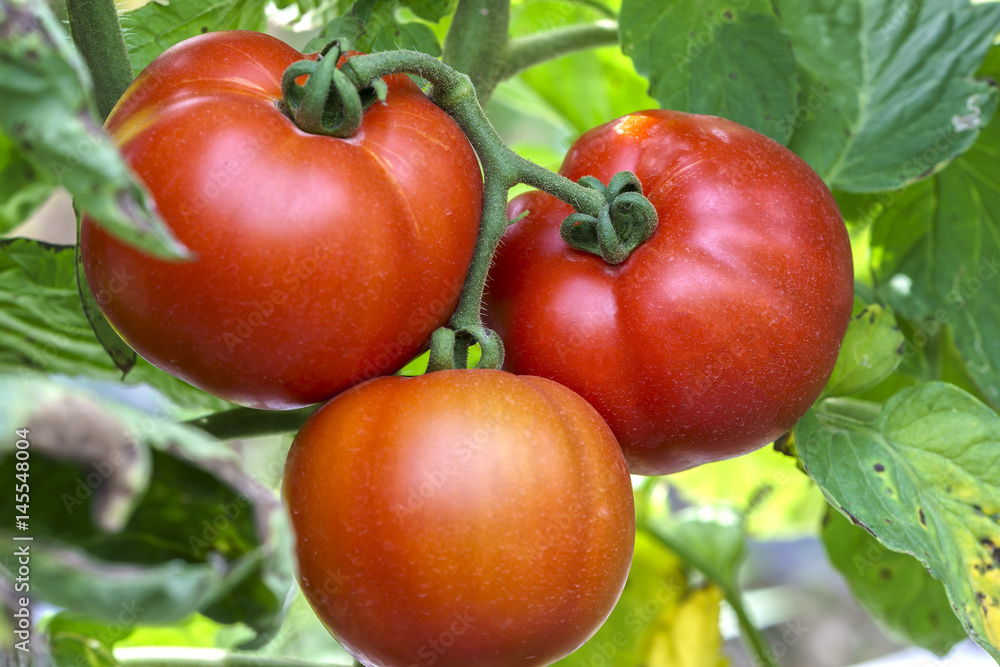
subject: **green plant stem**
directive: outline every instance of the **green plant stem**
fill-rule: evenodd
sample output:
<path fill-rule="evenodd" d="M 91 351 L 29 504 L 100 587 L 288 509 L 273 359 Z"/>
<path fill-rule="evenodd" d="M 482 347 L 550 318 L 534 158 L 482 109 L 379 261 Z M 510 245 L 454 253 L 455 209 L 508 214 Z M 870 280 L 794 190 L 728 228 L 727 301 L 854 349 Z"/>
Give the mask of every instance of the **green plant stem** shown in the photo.
<path fill-rule="evenodd" d="M 237 408 L 216 413 L 188 421 L 187 424 L 196 427 L 221 440 L 225 440 L 272 435 L 297 431 L 318 407 L 314 405 L 294 410 L 280 411 Z"/>
<path fill-rule="evenodd" d="M 394 51 L 354 57 L 342 67 L 360 90 L 378 78 L 400 72 L 418 75 L 433 84 L 428 96 L 458 123 L 478 156 L 483 169 L 485 186 L 481 226 L 473 261 L 458 306 L 449 323 L 453 330 L 481 326 L 480 304 L 491 259 L 507 226 L 506 207 L 508 189 L 519 183 L 525 183 L 569 203 L 579 212 L 597 216 L 605 200 L 599 192 L 580 185 L 522 158 L 508 148 L 490 124 L 480 105 L 470 78 L 428 55 L 411 51 Z"/>
<path fill-rule="evenodd" d="M 653 530 L 649 532 L 664 546 L 675 553 L 685 562 L 699 571 L 720 587 L 724 597 L 736 614 L 741 630 L 741 634 L 752 659 L 752 664 L 762 667 L 780 667 L 780 664 L 769 647 L 766 639 L 751 621 L 745 610 L 740 592 L 727 581 L 715 577 L 713 568 L 705 564 L 695 551 L 686 547 L 682 541 L 670 538 L 661 531 Z"/>
<path fill-rule="evenodd" d="M 499 80 L 504 65 L 503 60 L 509 32 L 509 0 L 459 0 L 443 45 L 442 60 L 452 68 L 469 76 L 479 96 L 480 102 L 485 104 Z"/>
<path fill-rule="evenodd" d="M 121 29 L 114 0 L 67 0 L 66 5 L 72 38 L 88 66 L 93 81 L 95 98 L 102 121 L 107 118 L 114 106 L 131 83 L 134 77 L 123 35 Z"/>
<path fill-rule="evenodd" d="M 511 78 L 520 72 L 542 63 L 573 52 L 603 46 L 618 44 L 618 23 L 612 20 L 605 19 L 592 23 L 575 25 L 512 39 L 506 45 L 503 67 L 499 73 L 499 80 Z"/>

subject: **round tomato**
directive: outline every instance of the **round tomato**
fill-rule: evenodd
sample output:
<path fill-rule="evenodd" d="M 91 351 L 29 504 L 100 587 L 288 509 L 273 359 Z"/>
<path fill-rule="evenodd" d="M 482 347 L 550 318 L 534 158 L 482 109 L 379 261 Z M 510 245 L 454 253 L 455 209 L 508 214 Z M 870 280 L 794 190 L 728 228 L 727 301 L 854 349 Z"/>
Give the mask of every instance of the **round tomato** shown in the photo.
<path fill-rule="evenodd" d="M 447 321 L 458 299 L 476 242 L 482 198 L 481 174 L 476 155 L 456 123 L 405 76 L 388 77 L 388 99 L 369 108 L 355 137 L 340 139 L 303 133 L 280 109 L 282 72 L 304 56 L 280 41 L 258 32 L 206 33 L 167 50 L 142 72 L 114 109 L 106 125 L 132 167 L 151 192 L 166 224 L 195 255 L 193 262 L 172 262 L 150 257 L 115 239 L 85 217 L 80 234 L 85 275 L 105 315 L 126 341 L 146 360 L 206 391 L 236 403 L 259 408 L 287 408 L 321 401 L 366 377 L 394 372 L 420 350 L 432 331 Z"/>
<path fill-rule="evenodd" d="M 491 324 L 504 339 L 509 370 L 550 378 L 578 392 L 603 415 L 620 441 L 633 474 L 665 474 L 749 451 L 772 441 L 792 427 L 817 398 L 832 371 L 852 311 L 853 269 L 848 234 L 836 204 L 823 182 L 801 159 L 779 144 L 737 123 L 714 117 L 659 110 L 628 115 L 587 132 L 571 147 L 560 172 L 574 181 L 590 174 L 606 184 L 619 170 L 635 172 L 659 219 L 655 234 L 620 265 L 610 266 L 598 257 L 569 247 L 560 236 L 560 223 L 573 210 L 549 195 L 531 191 L 510 202 L 508 216 L 528 215 L 509 229 L 492 267 L 487 304 Z"/>
<path fill-rule="evenodd" d="M 307 598 L 330 632 L 363 664 L 393 667 L 432 663 L 439 667 L 505 667 L 547 665 L 579 648 L 607 618 L 623 589 L 633 551 L 635 523 L 632 489 L 625 460 L 608 426 L 582 398 L 552 381 L 491 370 L 440 371 L 416 378 L 389 377 L 372 380 L 341 394 L 315 413 L 298 433 L 286 463 L 283 487 L 296 533 L 300 583 Z"/>

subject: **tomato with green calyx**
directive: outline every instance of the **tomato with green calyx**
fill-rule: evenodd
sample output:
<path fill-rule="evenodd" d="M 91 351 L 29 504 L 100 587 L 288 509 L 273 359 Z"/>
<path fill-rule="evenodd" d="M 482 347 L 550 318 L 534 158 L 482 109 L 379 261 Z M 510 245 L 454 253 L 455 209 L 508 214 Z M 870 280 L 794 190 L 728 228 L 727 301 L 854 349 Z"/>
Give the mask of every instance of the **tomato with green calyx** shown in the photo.
<path fill-rule="evenodd" d="M 85 217 L 80 233 L 85 276 L 105 315 L 130 346 L 151 363 L 214 395 L 255 408 L 288 408 L 318 402 L 367 377 L 394 372 L 419 351 L 432 331 L 446 322 L 458 300 L 477 237 L 483 184 L 476 155 L 456 123 L 405 76 L 388 77 L 388 96 L 365 111 L 359 132 L 347 140 L 304 133 L 282 112 L 280 81 L 285 68 L 304 57 L 278 40 L 260 33 L 235 31 L 200 35 L 167 50 L 140 74 L 110 115 L 106 126 L 134 170 L 152 193 L 165 223 L 194 256 L 191 262 L 170 262 L 148 256 L 114 238 Z"/>
<path fill-rule="evenodd" d="M 631 482 L 622 453 L 606 423 L 581 397 L 552 381 L 491 370 L 452 370 L 411 378 L 376 378 L 339 395 L 313 415 L 296 436 L 286 463 L 283 486 L 296 534 L 300 582 L 307 599 L 332 634 L 363 664 L 393 667 L 432 663 L 440 667 L 548 665 L 581 646 L 607 618 L 624 587 L 634 544 L 635 520 Z"/>
<path fill-rule="evenodd" d="M 490 323 L 504 339 L 507 367 L 514 372 L 548 377 L 573 389 L 595 406 L 616 433 L 633 474 L 663 474 L 742 454 L 768 443 L 790 429 L 818 397 L 832 371 L 852 311 L 853 265 L 847 230 L 832 195 L 812 169 L 785 147 L 737 123 L 714 117 L 659 110 L 631 114 L 586 132 L 571 148 L 559 172 L 573 180 L 592 175 L 605 184 L 619 171 L 633 171 L 657 214 L 659 224 L 651 237 L 618 266 L 568 246 L 560 234 L 560 224 L 573 210 L 549 195 L 531 191 L 510 202 L 508 217 L 527 216 L 509 228 L 491 270 L 486 303 Z"/>

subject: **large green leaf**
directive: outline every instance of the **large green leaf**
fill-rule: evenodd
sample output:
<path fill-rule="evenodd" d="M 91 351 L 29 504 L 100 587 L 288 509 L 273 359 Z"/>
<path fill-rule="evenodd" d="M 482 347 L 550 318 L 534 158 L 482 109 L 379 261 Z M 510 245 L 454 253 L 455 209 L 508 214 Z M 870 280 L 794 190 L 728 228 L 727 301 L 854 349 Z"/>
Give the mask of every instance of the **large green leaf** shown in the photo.
<path fill-rule="evenodd" d="M 26 239 L 7 239 L 0 242 L 0 372 L 31 370 L 113 381 L 121 380 L 121 373 L 95 337 L 83 311 L 76 283 L 74 248 L 70 246 L 56 246 Z M 231 406 L 161 371 L 140 358 L 125 380 L 131 384 L 148 383 L 185 411 L 183 416 L 194 416 Z"/>
<path fill-rule="evenodd" d="M 803 95 L 794 117 L 795 132 L 789 145 L 815 169 L 831 187 L 858 192 L 894 189 L 929 173 L 968 148 L 994 112 L 997 92 L 986 82 L 973 78 L 1000 27 L 1000 3 L 970 5 L 969 0 L 930 0 L 902 3 L 895 0 L 782 0 L 778 2 L 785 29 L 791 33 L 796 57 L 803 72 Z"/>
<path fill-rule="evenodd" d="M 0 3 L 0 114 L 0 127 L 37 172 L 52 182 L 65 186 L 73 196 L 77 206 L 105 226 L 109 232 L 150 253 L 166 257 L 184 256 L 185 252 L 162 223 L 155 211 L 152 200 L 132 175 L 111 139 L 102 131 L 93 114 L 89 76 L 75 51 L 70 48 L 69 39 L 45 3 L 38 0 L 8 0 Z"/>
<path fill-rule="evenodd" d="M 0 132 L 0 234 L 6 233 L 27 219 L 47 198 L 51 193 L 53 188 L 24 157 L 19 154 L 10 139 Z"/>
<path fill-rule="evenodd" d="M 0 528 L 6 541 L 24 529 L 31 535 L 32 592 L 55 605 L 102 620 L 128 625 L 172 623 L 197 610 L 222 623 L 243 623 L 256 630 L 261 641 L 277 631 L 292 578 L 291 526 L 277 497 L 242 472 L 236 453 L 197 430 L 115 403 L 97 401 L 92 395 L 41 379 L 0 375 L 0 427 L 9 434 L 22 429 L 30 468 L 24 472 L 31 488 L 30 510 L 23 526 L 12 521 Z M 0 441 L 0 472 L 5 479 L 16 480 L 15 438 Z M 15 516 L 14 493 L 0 500 L 0 512 L 9 517 Z"/>
<path fill-rule="evenodd" d="M 787 36 L 783 34 L 771 4 L 765 0 L 745 0 L 736 4 L 725 0 L 706 0 L 667 3 L 660 0 L 626 0 L 621 4 L 620 29 L 622 50 L 634 60 L 637 70 L 649 79 L 651 93 L 664 108 L 723 116 L 744 124 L 783 143 L 792 135 L 797 87 L 795 62 Z"/>
<path fill-rule="evenodd" d="M 899 392 L 887 402 L 871 422 L 850 418 L 831 410 L 840 406 L 835 398 L 809 412 L 795 428 L 795 443 L 801 462 L 832 504 L 890 549 L 914 555 L 935 578 L 942 580 L 952 605 L 967 632 L 995 658 L 1000 659 L 1000 468 L 1000 416 L 964 391 L 946 383 L 931 383 Z"/>
<path fill-rule="evenodd" d="M 418 21 L 401 21 L 397 15 L 401 0 L 360 0 L 351 5 L 349 9 L 323 27 L 318 36 L 306 44 L 306 50 L 318 50 L 335 38 L 346 48 L 367 52 L 375 52 L 402 49 L 417 50 L 437 57 L 442 52 L 436 36 L 429 26 Z M 437 10 L 432 6 L 436 3 L 428 2 L 421 10 L 431 13 Z"/>
<path fill-rule="evenodd" d="M 862 528 L 854 525 L 840 513 L 831 510 L 827 516 L 822 535 L 823 542 L 831 562 L 846 580 L 854 596 L 891 635 L 904 642 L 912 643 L 942 655 L 967 636 L 952 610 L 942 583 L 933 578 L 917 560 L 908 555 L 888 550 Z"/>
<path fill-rule="evenodd" d="M 1000 250 L 1000 119 L 995 118 L 980 135 L 978 142 L 934 178 L 883 197 L 883 209 L 872 227 L 872 270 L 878 296 L 915 322 L 914 347 L 921 348 L 945 327 L 951 327 L 956 344 L 974 381 L 993 405 L 1000 405 Z"/>
<path fill-rule="evenodd" d="M 150 2 L 142 7 L 122 15 L 121 22 L 134 72 L 140 72 L 157 56 L 171 46 L 191 37 L 208 32 L 227 30 L 264 30 L 267 25 L 265 13 L 267 0 L 168 0 Z"/>

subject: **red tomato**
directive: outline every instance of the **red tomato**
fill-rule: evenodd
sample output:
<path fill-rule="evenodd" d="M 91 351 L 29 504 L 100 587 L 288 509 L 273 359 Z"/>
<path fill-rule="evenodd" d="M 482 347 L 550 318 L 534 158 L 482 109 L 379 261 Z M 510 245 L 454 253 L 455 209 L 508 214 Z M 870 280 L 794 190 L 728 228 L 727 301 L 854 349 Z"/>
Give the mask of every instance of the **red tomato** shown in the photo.
<path fill-rule="evenodd" d="M 252 407 L 287 408 L 321 401 L 363 378 L 393 372 L 416 354 L 434 329 L 445 323 L 457 302 L 477 236 L 483 194 L 478 160 L 460 128 L 405 76 L 390 77 L 387 102 L 374 104 L 365 114 L 360 131 L 348 140 L 302 133 L 278 108 L 283 69 L 304 57 L 277 39 L 256 32 L 219 32 L 196 37 L 167 50 L 138 77 L 107 120 L 107 127 L 134 170 L 149 188 L 167 225 L 197 257 L 192 263 L 163 262 L 126 246 L 85 218 L 80 232 L 85 275 L 106 316 L 126 341 L 149 362 L 217 396 Z"/>
<path fill-rule="evenodd" d="M 546 665 L 572 652 L 594 633 L 610 613 L 623 589 L 633 551 L 635 523 L 632 489 L 624 458 L 608 426 L 585 400 L 552 381 L 489 370 L 440 371 L 416 378 L 377 378 L 341 394 L 313 415 L 296 437 L 286 463 L 283 489 L 296 531 L 300 581 L 306 597 L 329 630 L 364 664 L 394 667 L 429 664 L 446 667 Z"/>
<path fill-rule="evenodd" d="M 852 310 L 853 268 L 848 235 L 835 201 L 821 179 L 798 157 L 779 144 L 739 124 L 719 118 L 659 110 L 631 114 L 587 132 L 571 147 L 560 172 L 573 180 L 592 174 L 604 183 L 621 170 L 634 171 L 657 212 L 659 224 L 654 236 L 619 266 L 609 266 L 598 257 L 572 249 L 560 238 L 559 225 L 572 209 L 548 195 L 531 191 L 510 202 L 508 216 L 529 215 L 509 229 L 492 267 L 487 306 L 491 322 L 505 342 L 508 368 L 514 372 L 548 377 L 576 391 L 599 410 L 619 439 L 633 474 L 664 474 L 748 452 L 772 441 L 792 427 L 820 394 L 833 368 Z"/>

